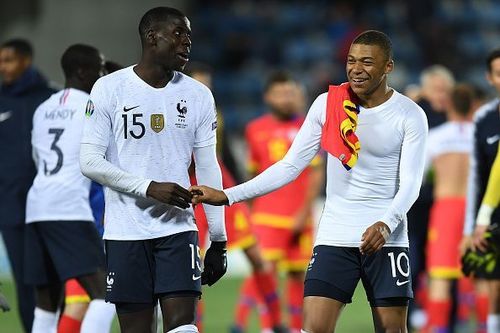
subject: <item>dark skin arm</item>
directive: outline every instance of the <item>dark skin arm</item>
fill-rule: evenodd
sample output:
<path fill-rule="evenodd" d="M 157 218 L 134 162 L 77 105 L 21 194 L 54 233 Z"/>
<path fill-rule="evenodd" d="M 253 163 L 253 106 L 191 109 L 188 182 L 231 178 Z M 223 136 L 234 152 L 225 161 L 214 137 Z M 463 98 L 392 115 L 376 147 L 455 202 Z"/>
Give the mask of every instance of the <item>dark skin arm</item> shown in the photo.
<path fill-rule="evenodd" d="M 228 198 L 224 192 L 220 190 L 214 189 L 210 187 L 202 185 L 192 186 L 189 189 L 192 195 L 192 203 L 195 204 L 204 203 L 217 206 L 225 205 L 229 204 Z"/>
<path fill-rule="evenodd" d="M 386 242 L 390 235 L 390 230 L 386 224 L 382 221 L 378 221 L 366 229 L 361 238 L 362 243 L 360 247 L 360 252 L 365 255 L 370 255 L 381 249 Z"/>
<path fill-rule="evenodd" d="M 155 199 L 163 203 L 176 206 L 185 209 L 189 207 L 191 202 L 192 196 L 190 192 L 181 186 L 175 183 L 171 183 L 167 182 L 160 183 L 152 181 L 149 186 L 146 193 L 148 197 Z"/>

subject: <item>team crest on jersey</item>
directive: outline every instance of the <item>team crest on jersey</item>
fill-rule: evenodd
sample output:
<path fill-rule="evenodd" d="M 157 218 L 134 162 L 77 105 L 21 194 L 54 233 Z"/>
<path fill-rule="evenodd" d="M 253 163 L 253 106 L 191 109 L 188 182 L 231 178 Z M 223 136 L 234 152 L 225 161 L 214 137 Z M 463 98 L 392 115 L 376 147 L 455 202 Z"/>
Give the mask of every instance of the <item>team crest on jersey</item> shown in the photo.
<path fill-rule="evenodd" d="M 186 115 L 188 111 L 188 109 L 186 105 L 186 100 L 182 100 L 177 104 L 176 108 L 178 113 L 177 121 L 175 124 L 176 128 L 183 129 L 187 128 L 186 119 Z"/>
<path fill-rule="evenodd" d="M 186 104 L 185 106 L 186 101 L 185 100 L 181 100 L 180 103 L 177 103 L 177 110 L 179 114 L 178 117 L 181 118 L 185 118 L 186 115 L 188 110 Z"/>
<path fill-rule="evenodd" d="M 163 114 L 152 114 L 150 120 L 150 124 L 151 128 L 154 132 L 158 133 L 162 131 L 164 127 L 164 118 Z"/>
<path fill-rule="evenodd" d="M 93 102 L 89 99 L 87 103 L 85 113 L 86 117 L 91 117 L 94 112 L 94 106 Z"/>

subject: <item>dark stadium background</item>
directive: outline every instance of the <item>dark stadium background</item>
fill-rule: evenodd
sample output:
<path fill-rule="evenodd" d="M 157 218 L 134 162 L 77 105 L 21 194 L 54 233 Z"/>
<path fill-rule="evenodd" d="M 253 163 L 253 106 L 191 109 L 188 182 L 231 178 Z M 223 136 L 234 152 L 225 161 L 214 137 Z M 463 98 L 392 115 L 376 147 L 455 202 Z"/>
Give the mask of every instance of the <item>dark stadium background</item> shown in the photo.
<path fill-rule="evenodd" d="M 366 29 L 378 29 L 388 33 L 394 44 L 396 68 L 391 77 L 391 85 L 402 92 L 408 84 L 417 84 L 422 68 L 434 64 L 442 64 L 451 69 L 458 81 L 473 83 L 489 91 L 484 78 L 484 58 L 487 52 L 500 44 L 500 0 L 451 0 L 319 1 L 234 1 L 212 0 L 203 1 L 93 0 L 0 0 L 0 41 L 16 37 L 26 38 L 33 43 L 35 50 L 35 63 L 50 80 L 61 86 L 63 76 L 59 66 L 60 55 L 68 45 L 78 42 L 87 43 L 98 47 L 108 58 L 124 65 L 131 65 L 138 57 L 140 49 L 137 27 L 140 16 L 149 8 L 162 5 L 177 7 L 185 12 L 191 20 L 193 35 L 192 60 L 209 64 L 214 69 L 214 94 L 219 108 L 225 116 L 225 128 L 234 139 L 232 148 L 241 159 L 244 155 L 241 140 L 242 129 L 247 121 L 265 112 L 261 97 L 264 80 L 271 71 L 278 68 L 289 70 L 306 86 L 310 99 L 327 89 L 327 83 L 340 83 L 345 79 L 344 62 L 349 43 L 356 34 Z M 239 278 L 230 278 L 206 292 L 206 332 L 217 333 L 225 331 L 231 320 Z M 363 293 L 358 292 L 355 303 L 347 309 L 338 332 L 371 332 L 371 315 Z M 0 247 L 0 279 L 9 300 L 14 301 L 4 250 Z M 6 314 L 0 313 L 0 332 L 11 333 L 21 332 L 14 312 Z"/>

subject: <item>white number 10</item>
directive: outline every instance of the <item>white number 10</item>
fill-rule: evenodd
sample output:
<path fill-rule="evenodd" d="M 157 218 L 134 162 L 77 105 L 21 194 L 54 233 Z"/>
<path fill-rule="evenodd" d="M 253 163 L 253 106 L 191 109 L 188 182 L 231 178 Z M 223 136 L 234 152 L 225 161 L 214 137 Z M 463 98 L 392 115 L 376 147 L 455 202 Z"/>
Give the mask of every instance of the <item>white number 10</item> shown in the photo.
<path fill-rule="evenodd" d="M 392 276 L 395 278 L 397 276 L 396 273 L 396 267 L 399 272 L 399 273 L 405 277 L 408 277 L 410 273 L 409 263 L 409 259 L 405 252 L 403 252 L 399 253 L 396 259 L 395 258 L 394 252 L 389 252 L 388 255 L 390 257 L 391 265 Z M 406 260 L 407 271 L 405 272 L 402 267 L 401 262 L 402 258 L 405 258 Z"/>

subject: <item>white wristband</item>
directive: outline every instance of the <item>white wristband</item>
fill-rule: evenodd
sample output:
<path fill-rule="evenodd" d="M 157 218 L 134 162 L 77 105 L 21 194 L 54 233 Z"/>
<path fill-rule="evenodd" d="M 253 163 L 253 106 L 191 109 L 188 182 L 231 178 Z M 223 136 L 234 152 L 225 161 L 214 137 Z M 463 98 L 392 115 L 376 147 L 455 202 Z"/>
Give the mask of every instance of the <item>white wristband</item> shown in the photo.
<path fill-rule="evenodd" d="M 480 207 L 476 220 L 476 225 L 482 226 L 486 226 L 490 225 L 491 217 L 492 213 L 493 215 L 494 208 L 488 205 L 484 204 L 483 203 Z"/>

